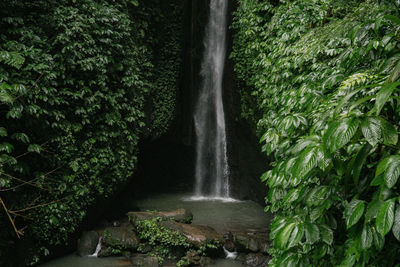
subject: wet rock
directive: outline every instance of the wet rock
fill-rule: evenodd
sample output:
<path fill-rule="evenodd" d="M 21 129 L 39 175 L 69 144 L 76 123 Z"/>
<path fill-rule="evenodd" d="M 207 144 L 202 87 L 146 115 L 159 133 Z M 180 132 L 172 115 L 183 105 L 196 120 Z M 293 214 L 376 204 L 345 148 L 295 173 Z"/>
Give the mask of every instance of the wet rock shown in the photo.
<path fill-rule="evenodd" d="M 226 250 L 230 252 L 234 252 L 235 250 L 235 245 L 233 240 L 234 238 L 233 239 L 233 234 L 230 232 L 227 233 L 223 235 L 224 241 L 224 246 Z"/>
<path fill-rule="evenodd" d="M 164 221 L 159 224 L 168 229 L 173 231 L 177 231 L 187 238 L 187 242 L 197 247 L 209 243 L 218 244 L 218 246 L 222 246 L 223 242 L 223 237 L 212 228 L 208 226 L 190 224 L 186 224 L 173 221 Z"/>
<path fill-rule="evenodd" d="M 157 257 L 153 256 L 149 256 L 142 254 L 136 254 L 130 259 L 133 266 L 148 267 L 159 267 L 159 263 Z"/>
<path fill-rule="evenodd" d="M 111 247 L 123 248 L 128 249 L 136 249 L 138 246 L 140 241 L 136 234 L 133 230 L 131 226 L 122 226 L 120 227 L 109 227 L 104 230 L 104 236 L 103 241 L 104 245 Z"/>
<path fill-rule="evenodd" d="M 199 265 L 202 266 L 207 266 L 211 265 L 214 262 L 210 257 L 206 257 L 202 256 L 200 259 Z"/>
<path fill-rule="evenodd" d="M 245 256 L 244 264 L 248 266 L 261 267 L 268 266 L 268 263 L 270 259 L 270 257 L 260 253 L 251 253 Z"/>
<path fill-rule="evenodd" d="M 79 256 L 83 256 L 92 255 L 95 251 L 99 240 L 99 236 L 97 232 L 93 231 L 88 231 L 90 232 L 84 232 L 79 240 L 78 239 L 77 253 Z"/>
<path fill-rule="evenodd" d="M 167 220 L 173 220 L 177 222 L 186 223 L 191 223 L 193 219 L 193 215 L 191 211 L 182 208 L 174 211 L 153 211 L 155 212 L 150 211 L 142 212 L 128 212 L 127 215 L 130 221 L 133 225 L 136 225 L 137 221 L 149 220 L 158 217 L 164 218 L 162 219 Z"/>
<path fill-rule="evenodd" d="M 259 232 L 261 233 L 253 233 L 239 232 L 233 234 L 233 240 L 236 250 L 242 252 L 248 252 L 246 251 L 256 252 L 267 253 L 267 251 L 269 247 L 270 241 L 269 243 L 269 238 L 267 233 Z"/>
<path fill-rule="evenodd" d="M 110 247 L 102 246 L 102 247 L 97 256 L 98 257 L 100 258 L 114 256 L 116 254 L 114 250 Z"/>

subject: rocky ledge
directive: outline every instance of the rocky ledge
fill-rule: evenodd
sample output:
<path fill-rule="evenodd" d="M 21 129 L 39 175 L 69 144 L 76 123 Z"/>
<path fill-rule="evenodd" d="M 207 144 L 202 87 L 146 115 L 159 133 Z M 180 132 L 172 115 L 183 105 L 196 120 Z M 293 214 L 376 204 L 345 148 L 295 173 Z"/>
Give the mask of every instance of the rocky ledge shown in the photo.
<path fill-rule="evenodd" d="M 210 266 L 215 258 L 224 258 L 228 255 L 233 260 L 241 261 L 246 266 L 260 267 L 268 265 L 269 258 L 268 251 L 269 246 L 268 233 L 253 230 L 245 231 L 229 232 L 222 234 L 208 226 L 192 224 L 193 216 L 190 211 L 183 209 L 172 211 L 140 211 L 127 213 L 127 219 L 114 223 L 112 227 L 107 227 L 83 233 L 78 243 L 77 253 L 81 256 L 94 255 L 99 257 L 118 256 L 125 256 L 127 260 L 126 266 L 170 267 L 171 266 Z M 97 245 L 101 242 L 101 248 Z"/>

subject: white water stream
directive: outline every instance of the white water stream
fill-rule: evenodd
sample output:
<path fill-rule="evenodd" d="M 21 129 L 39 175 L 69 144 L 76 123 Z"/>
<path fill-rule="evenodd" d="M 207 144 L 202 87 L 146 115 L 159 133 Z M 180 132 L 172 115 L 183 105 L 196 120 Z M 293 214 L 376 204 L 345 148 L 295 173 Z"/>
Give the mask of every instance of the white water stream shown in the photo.
<path fill-rule="evenodd" d="M 226 53 L 227 13 L 228 4 L 228 0 L 211 0 L 210 5 L 210 13 L 208 25 L 206 29 L 204 45 L 205 45 L 205 52 L 202 64 L 201 74 L 203 81 L 200 90 L 194 113 L 194 119 L 197 142 L 196 147 L 196 165 L 195 174 L 196 178 L 195 189 L 195 197 L 224 198 L 229 198 L 229 173 L 227 153 L 225 118 L 222 95 L 222 88 L 224 68 Z"/>

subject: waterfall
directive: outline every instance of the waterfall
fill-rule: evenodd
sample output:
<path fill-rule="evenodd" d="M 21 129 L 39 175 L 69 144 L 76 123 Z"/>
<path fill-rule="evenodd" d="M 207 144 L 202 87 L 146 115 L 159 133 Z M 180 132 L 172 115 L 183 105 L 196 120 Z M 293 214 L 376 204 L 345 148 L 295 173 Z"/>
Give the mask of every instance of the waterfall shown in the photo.
<path fill-rule="evenodd" d="M 225 122 L 222 94 L 222 87 L 226 50 L 227 12 L 228 0 L 210 0 L 210 15 L 208 24 L 206 30 L 204 43 L 205 51 L 202 63 L 201 70 L 202 82 L 194 112 L 194 120 L 196 136 L 196 164 L 195 175 L 196 179 L 195 188 L 195 195 L 198 197 L 204 197 L 229 198 L 229 172 L 227 154 L 227 148 Z"/>
<path fill-rule="evenodd" d="M 98 253 L 99 253 L 102 247 L 102 238 L 100 235 L 97 246 L 96 247 L 95 252 L 91 255 L 88 256 L 90 257 L 98 257 Z"/>

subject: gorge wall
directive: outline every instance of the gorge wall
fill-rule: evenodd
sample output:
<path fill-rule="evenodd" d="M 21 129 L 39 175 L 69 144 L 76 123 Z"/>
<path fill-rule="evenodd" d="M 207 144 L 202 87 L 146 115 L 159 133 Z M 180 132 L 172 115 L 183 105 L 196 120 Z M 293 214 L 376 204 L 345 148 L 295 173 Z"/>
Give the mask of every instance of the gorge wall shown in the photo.
<path fill-rule="evenodd" d="M 137 191 L 160 191 L 171 190 L 187 192 L 193 190 L 195 155 L 195 136 L 193 120 L 193 111 L 195 103 L 195 98 L 201 83 L 200 66 L 204 48 L 203 41 L 204 32 L 207 21 L 209 1 L 185 1 L 184 48 L 182 52 L 183 61 L 179 88 L 177 93 L 175 118 L 168 132 L 156 140 L 148 139 L 142 143 L 139 158 L 139 167 L 133 183 Z M 265 190 L 259 179 L 267 163 L 266 158 L 261 154 L 257 139 L 253 131 L 255 127 L 241 118 L 241 104 L 232 62 L 228 56 L 226 60 L 223 87 L 223 97 L 227 128 L 228 152 L 228 159 L 230 170 L 231 196 L 236 198 L 243 199 L 251 199 L 263 204 Z M 228 22 L 230 26 L 232 19 L 232 13 L 236 6 L 235 1 L 230 1 Z M 232 31 L 228 30 L 227 38 L 228 42 L 227 52 L 229 56 L 232 45 Z"/>

